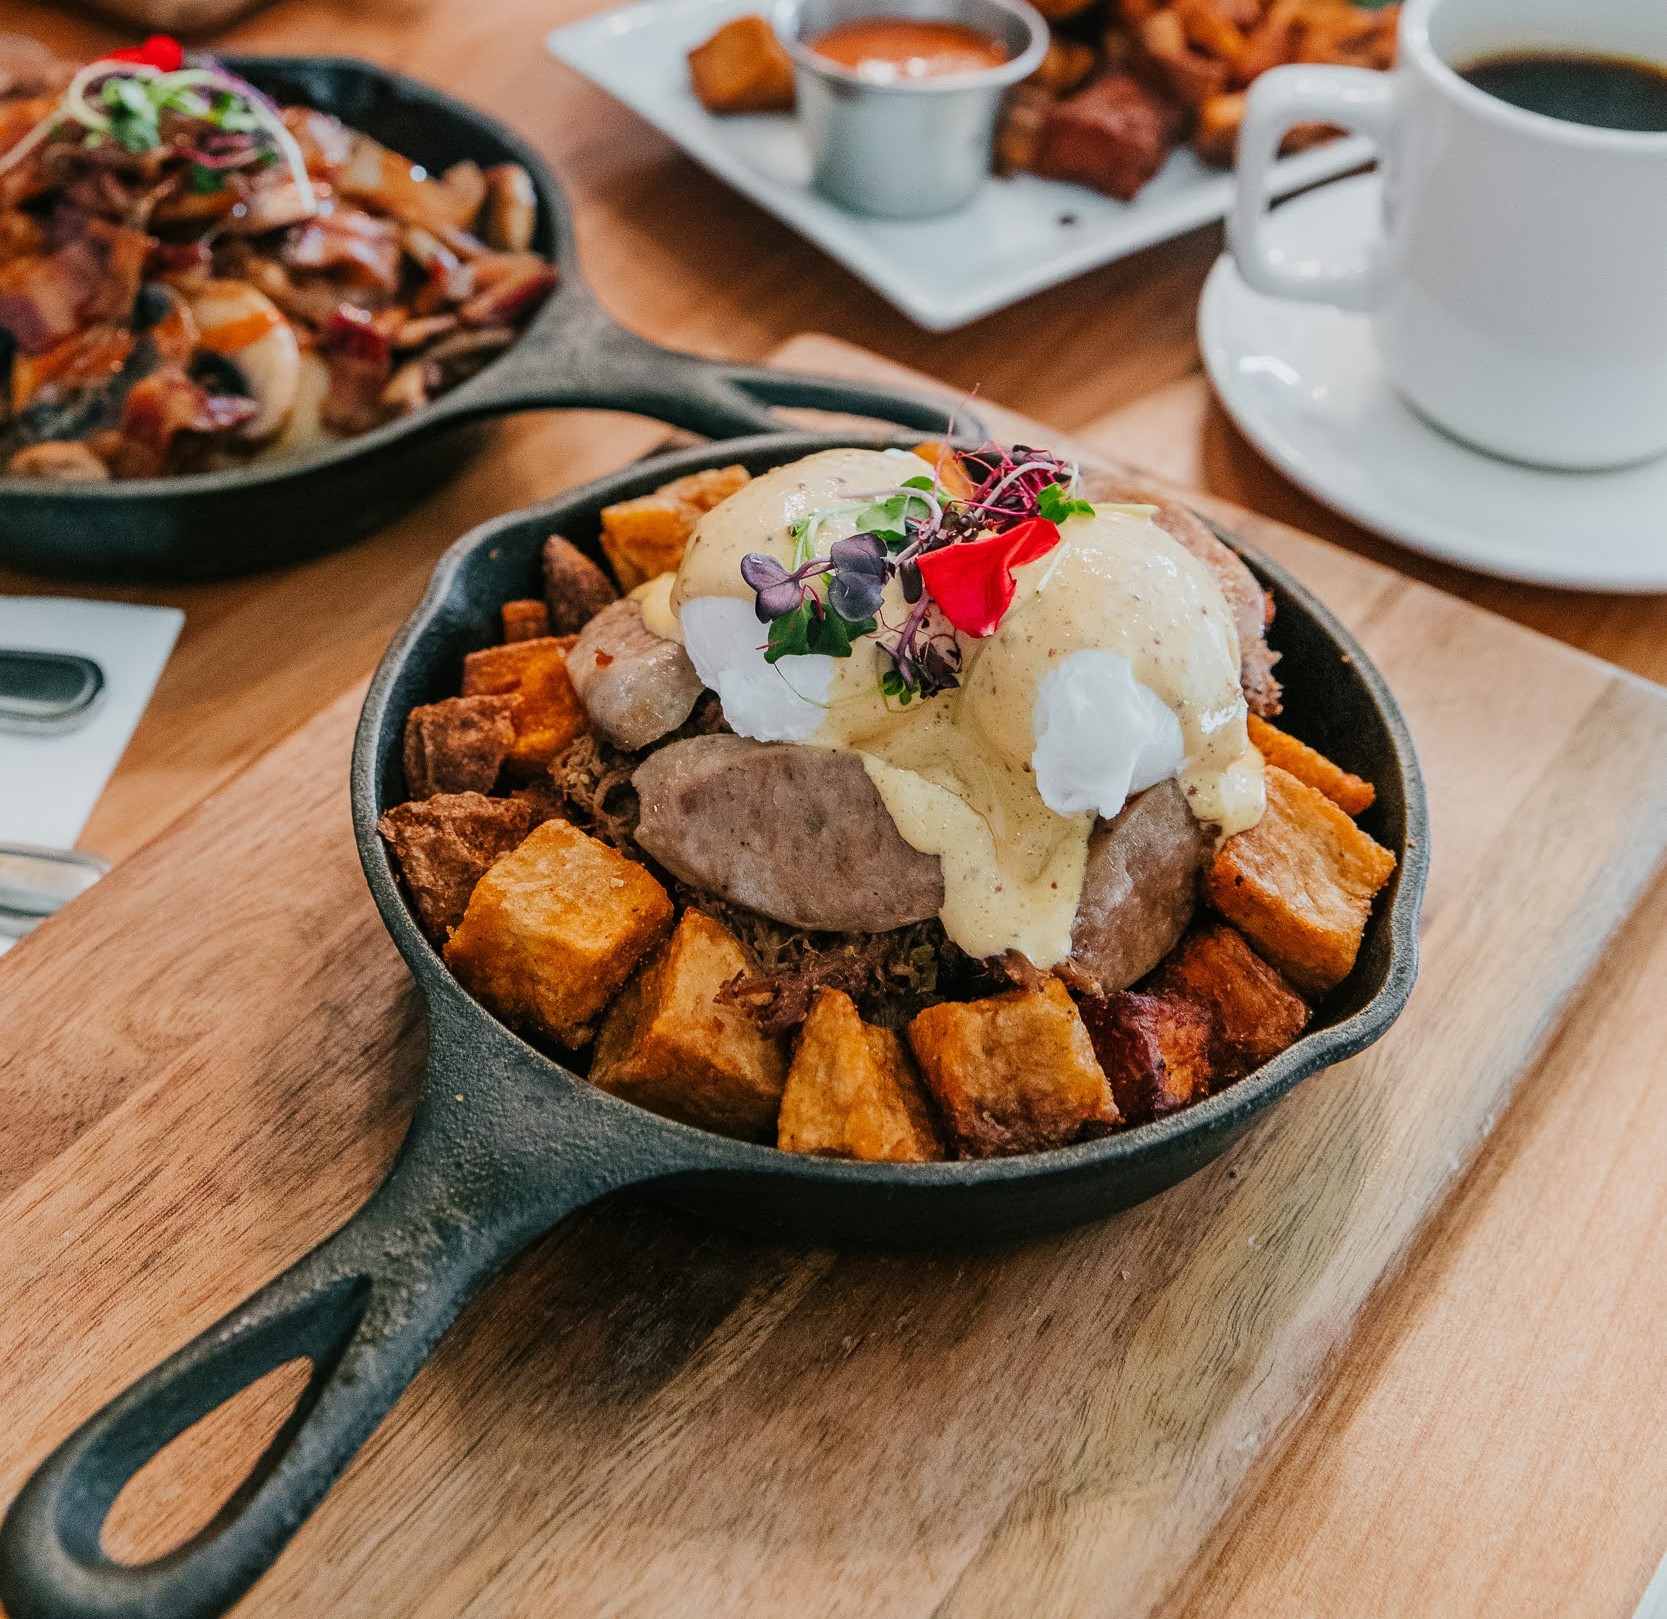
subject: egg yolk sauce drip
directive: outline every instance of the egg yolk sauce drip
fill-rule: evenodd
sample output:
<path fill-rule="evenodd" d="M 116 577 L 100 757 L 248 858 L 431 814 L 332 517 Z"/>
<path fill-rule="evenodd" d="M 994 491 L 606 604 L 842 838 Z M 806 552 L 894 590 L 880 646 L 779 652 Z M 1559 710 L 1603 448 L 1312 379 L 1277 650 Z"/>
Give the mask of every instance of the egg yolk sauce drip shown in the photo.
<path fill-rule="evenodd" d="M 975 495 L 955 500 L 913 453 L 849 448 L 821 452 L 758 477 L 701 519 L 678 570 L 639 592 L 648 627 L 680 641 L 740 735 L 856 752 L 905 842 L 942 860 L 944 929 L 957 946 L 980 958 L 1015 950 L 1043 969 L 1068 956 L 1093 827 L 1146 787 L 1175 778 L 1198 819 L 1228 834 L 1256 824 L 1265 806 L 1260 757 L 1249 745 L 1235 621 L 1208 570 L 1155 522 L 1151 506 L 1093 506 L 1074 498 L 1075 469 L 1047 458 L 1003 487 L 994 471 Z M 1012 493 L 1046 476 L 1039 505 L 1053 517 L 1026 517 Z"/>

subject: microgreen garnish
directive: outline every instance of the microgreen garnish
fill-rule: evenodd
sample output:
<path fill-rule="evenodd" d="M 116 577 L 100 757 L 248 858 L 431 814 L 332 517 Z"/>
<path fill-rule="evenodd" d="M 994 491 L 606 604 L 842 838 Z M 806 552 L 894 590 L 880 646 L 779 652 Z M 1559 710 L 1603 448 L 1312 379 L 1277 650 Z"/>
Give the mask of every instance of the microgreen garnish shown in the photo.
<path fill-rule="evenodd" d="M 0 174 L 10 170 L 46 141 L 58 136 L 91 151 L 108 145 L 138 157 L 160 150 L 166 158 L 184 159 L 182 182 L 197 194 L 221 189 L 233 171 L 263 169 L 280 160 L 286 164 L 304 214 L 312 214 L 317 204 L 301 150 L 271 101 L 243 79 L 205 58 L 187 66 L 180 45 L 164 36 L 154 36 L 142 46 L 111 53 L 83 67 L 68 84 L 59 103 L 22 138 L 0 155 Z"/>
<path fill-rule="evenodd" d="M 1045 451 L 1016 446 L 1010 453 L 992 443 L 954 457 L 970 492 L 952 499 L 938 480 L 938 470 L 803 517 L 790 526 L 792 568 L 762 553 L 749 554 L 740 566 L 744 581 L 754 590 L 757 617 L 770 626 L 766 659 L 811 653 L 847 658 L 855 640 L 871 635 L 884 659 L 879 688 L 888 699 L 904 704 L 957 686 L 962 659 L 957 633 L 978 637 L 992 634 L 1015 594 L 1013 571 L 1058 545 L 1060 522 L 1095 511 L 1091 503 L 1077 495 L 1077 467 Z M 818 555 L 817 534 L 833 518 L 849 521 L 856 531 Z M 908 611 L 901 625 L 886 622 L 883 599 L 894 579 Z"/>

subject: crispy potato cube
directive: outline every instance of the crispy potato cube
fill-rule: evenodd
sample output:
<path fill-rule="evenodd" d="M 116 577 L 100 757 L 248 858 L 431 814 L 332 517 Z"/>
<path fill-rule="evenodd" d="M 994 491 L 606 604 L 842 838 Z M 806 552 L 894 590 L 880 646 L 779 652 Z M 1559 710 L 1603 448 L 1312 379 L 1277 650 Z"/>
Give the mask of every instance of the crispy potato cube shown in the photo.
<path fill-rule="evenodd" d="M 739 941 L 722 925 L 698 910 L 688 909 L 669 938 L 612 1004 L 600 1029 L 589 1079 L 601 1088 L 655 1112 L 726 1135 L 753 1140 L 772 1140 L 787 1067 L 780 1044 L 765 1037 L 745 1010 L 718 1002 L 719 992 L 751 965 Z"/>
<path fill-rule="evenodd" d="M 378 821 L 378 831 L 393 853 L 426 933 L 441 944 L 462 919 L 477 883 L 494 862 L 515 848 L 527 834 L 532 818 L 531 807 L 512 800 L 489 798 L 476 791 L 442 794 L 392 807 Z"/>
<path fill-rule="evenodd" d="M 1208 1095 L 1211 1077 L 1212 1017 L 1201 1007 L 1166 995 L 1123 991 L 1107 997 L 1086 997 L 1078 1003 L 1098 1060 L 1107 1077 L 1120 1113 L 1129 1124 L 1139 1124 L 1182 1108 Z"/>
<path fill-rule="evenodd" d="M 1243 90 L 1212 96 L 1200 106 L 1193 136 L 1194 149 L 1203 161 L 1221 167 L 1231 167 L 1235 161 L 1237 142 L 1246 109 L 1247 95 Z"/>
<path fill-rule="evenodd" d="M 1318 995 L 1332 989 L 1352 971 L 1374 897 L 1394 873 L 1395 857 L 1354 824 L 1333 801 L 1276 765 L 1266 768 L 1267 810 L 1257 826 L 1227 839 L 1205 875 L 1205 896 L 1220 914 L 1240 928 L 1258 952 L 1303 990 Z"/>
<path fill-rule="evenodd" d="M 1221 922 L 1206 921 L 1193 928 L 1148 981 L 1146 989 L 1199 1007 L 1211 1021 L 1214 1087 L 1239 1079 L 1268 1061 L 1299 1039 L 1311 1016 L 1309 1007 L 1276 970 L 1260 958 L 1237 930 Z"/>
<path fill-rule="evenodd" d="M 601 514 L 601 544 L 622 590 L 629 591 L 651 578 L 678 568 L 686 545 L 700 517 L 749 481 L 750 475 L 739 465 L 704 470 L 670 482 L 650 494 L 604 508 Z"/>
<path fill-rule="evenodd" d="M 562 820 L 549 820 L 482 876 L 444 953 L 447 964 L 470 992 L 503 1020 L 576 1049 L 589 1039 L 594 1021 L 643 956 L 669 932 L 674 909 L 664 889 L 646 869 Z"/>
<path fill-rule="evenodd" d="M 566 669 L 566 657 L 576 637 L 568 636 L 519 641 L 470 653 L 465 660 L 463 687 L 464 696 L 514 694 L 519 700 L 514 716 L 514 740 L 505 764 L 509 774 L 519 780 L 529 780 L 547 768 L 552 759 L 588 727 L 588 721 Z"/>
<path fill-rule="evenodd" d="M 1180 132 L 1176 108 L 1129 73 L 1103 74 L 1074 95 L 1051 104 L 1044 115 L 1033 164 L 1034 172 L 1046 177 L 1080 183 L 1127 202 L 1161 169 Z"/>
<path fill-rule="evenodd" d="M 522 599 L 506 602 L 501 606 L 502 638 L 506 644 L 543 638 L 550 634 L 548 609 L 543 601 L 538 599 Z"/>
<path fill-rule="evenodd" d="M 951 1139 L 963 1157 L 992 1157 L 1040 1151 L 1111 1132 L 1122 1121 L 1108 1082 L 1096 1060 L 1087 1029 L 1063 984 L 1049 976 L 1041 989 L 1015 991 L 967 1003 L 946 1002 L 926 1008 L 908 1025 L 908 1038 Z"/>
<path fill-rule="evenodd" d="M 1026 82 L 1039 86 L 1054 95 L 1066 95 L 1082 87 L 1093 74 L 1098 58 L 1092 46 L 1051 36 L 1044 59 Z"/>
<path fill-rule="evenodd" d="M 761 15 L 743 15 L 725 24 L 707 40 L 687 54 L 693 91 L 707 111 L 717 114 L 792 110 L 796 98 L 792 59 L 778 39 L 769 21 Z"/>
<path fill-rule="evenodd" d="M 1021 172 L 1034 172 L 1043 128 L 1056 98 L 1040 84 L 1024 82 L 1010 90 L 1001 105 L 994 139 L 993 158 L 994 173 L 1005 175 Z"/>
<path fill-rule="evenodd" d="M 1249 738 L 1268 764 L 1275 765 L 1326 796 L 1352 817 L 1359 816 L 1375 802 L 1375 789 L 1372 784 L 1340 767 L 1311 747 L 1252 713 L 1248 719 Z"/>
<path fill-rule="evenodd" d="M 443 793 L 490 793 L 515 742 L 515 714 L 520 702 L 515 695 L 450 698 L 411 710 L 404 732 L 403 761 L 407 792 L 415 800 Z"/>
<path fill-rule="evenodd" d="M 776 1145 L 782 1150 L 869 1161 L 932 1161 L 944 1158 L 944 1150 L 929 1111 L 915 1066 L 898 1036 L 890 1030 L 865 1024 L 850 997 L 840 991 L 820 988 L 798 1038 L 781 1103 Z"/>
<path fill-rule="evenodd" d="M 552 535 L 545 541 L 543 552 L 545 597 L 552 633 L 559 635 L 576 634 L 604 607 L 618 599 L 619 593 L 600 567 L 568 540 L 559 535 Z"/>

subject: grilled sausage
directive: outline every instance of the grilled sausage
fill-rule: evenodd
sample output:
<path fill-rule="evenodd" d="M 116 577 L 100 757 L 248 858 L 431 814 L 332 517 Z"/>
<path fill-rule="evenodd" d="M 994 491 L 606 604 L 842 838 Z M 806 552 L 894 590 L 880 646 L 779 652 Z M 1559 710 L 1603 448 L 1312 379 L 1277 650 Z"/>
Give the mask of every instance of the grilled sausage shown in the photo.
<path fill-rule="evenodd" d="M 686 721 L 703 688 L 684 647 L 649 630 L 637 602 L 625 599 L 606 606 L 585 624 L 568 656 L 566 669 L 594 727 L 616 746 L 630 750 L 643 749 Z"/>

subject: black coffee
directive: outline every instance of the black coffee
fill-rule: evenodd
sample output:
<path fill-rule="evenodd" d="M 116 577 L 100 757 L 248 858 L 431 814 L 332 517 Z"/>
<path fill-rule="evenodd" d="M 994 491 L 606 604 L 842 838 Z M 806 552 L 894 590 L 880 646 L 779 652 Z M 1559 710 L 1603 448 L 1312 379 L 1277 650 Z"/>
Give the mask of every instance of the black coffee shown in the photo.
<path fill-rule="evenodd" d="M 1528 53 L 1486 58 L 1460 70 L 1461 76 L 1477 88 L 1511 105 L 1564 121 L 1615 130 L 1650 133 L 1667 132 L 1667 65 L 1611 57 Z"/>

